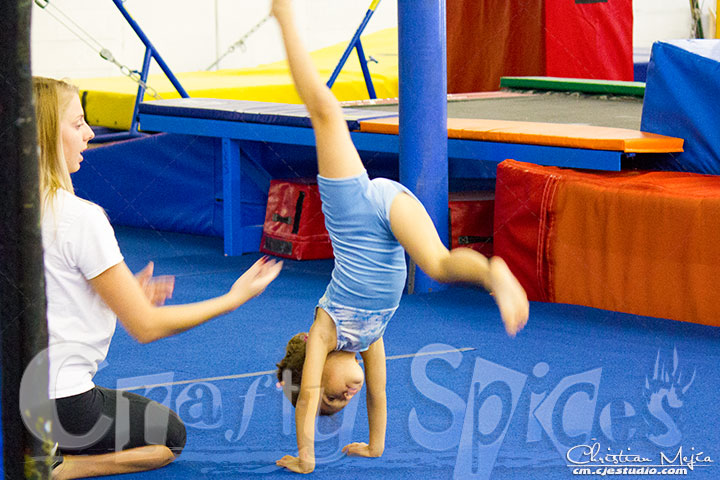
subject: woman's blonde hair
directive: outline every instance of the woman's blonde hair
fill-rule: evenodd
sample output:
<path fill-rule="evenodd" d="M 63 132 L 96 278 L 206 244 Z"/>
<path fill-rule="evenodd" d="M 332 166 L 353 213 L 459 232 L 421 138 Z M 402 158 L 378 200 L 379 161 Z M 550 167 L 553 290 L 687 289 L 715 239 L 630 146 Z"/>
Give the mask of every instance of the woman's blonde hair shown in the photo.
<path fill-rule="evenodd" d="M 63 152 L 60 124 L 63 115 L 74 94 L 78 96 L 78 88 L 64 81 L 41 77 L 33 77 L 33 88 L 36 119 L 37 139 L 39 150 L 39 179 L 40 193 L 43 206 L 47 201 L 51 202 L 59 188 L 74 193 L 72 183 Z"/>

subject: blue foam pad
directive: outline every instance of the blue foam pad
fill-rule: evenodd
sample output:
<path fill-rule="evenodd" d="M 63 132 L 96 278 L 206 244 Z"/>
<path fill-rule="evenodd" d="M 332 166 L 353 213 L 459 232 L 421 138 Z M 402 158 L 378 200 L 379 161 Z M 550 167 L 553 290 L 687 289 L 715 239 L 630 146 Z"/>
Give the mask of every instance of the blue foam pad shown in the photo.
<path fill-rule="evenodd" d="M 148 472 L 111 476 L 108 480 L 190 480 L 233 479 L 270 480 L 359 478 L 397 480 L 442 479 L 507 480 L 529 479 L 558 480 L 604 478 L 598 475 L 573 475 L 567 454 L 588 445 L 601 449 L 594 462 L 587 452 L 587 463 L 600 464 L 606 453 L 622 459 L 605 466 L 621 470 L 634 454 L 661 463 L 661 453 L 672 459 L 681 447 L 686 457 L 712 458 L 713 463 L 697 461 L 689 474 L 674 478 L 657 475 L 612 475 L 618 479 L 683 478 L 687 480 L 717 480 L 720 449 L 720 409 L 716 408 L 720 379 L 716 372 L 720 349 L 720 328 L 569 305 L 532 302 L 530 322 L 516 338 L 507 338 L 492 297 L 479 290 L 456 286 L 435 293 L 405 295 L 383 338 L 387 356 L 387 439 L 383 457 L 371 459 L 341 455 L 341 447 L 353 441 L 367 441 L 369 433 L 365 387 L 342 413 L 319 418 L 315 449 L 318 461 L 311 477 L 298 477 L 274 465 L 277 458 L 296 450 L 293 409 L 283 409 L 283 396 L 271 371 L 284 352 L 286 339 L 311 325 L 315 306 L 331 277 L 332 260 L 285 261 L 281 275 L 258 297 L 227 314 L 177 336 L 142 345 L 118 327 L 104 367 L 97 372 L 96 384 L 115 389 L 121 379 L 133 391 L 170 406 L 187 425 L 187 444 L 181 456 L 167 467 Z M 222 256 L 222 241 L 147 230 L 119 228 L 116 235 L 129 267 L 135 272 L 154 259 L 156 273 L 176 275 L 175 293 L 169 303 L 195 302 L 223 294 L 261 255 Z M 463 353 L 432 355 L 428 352 L 468 347 Z"/>
<path fill-rule="evenodd" d="M 650 48 L 645 48 L 639 47 L 633 49 L 633 67 L 634 81 L 639 82 L 646 82 L 647 78 L 647 71 L 649 63 L 651 50 Z"/>
<path fill-rule="evenodd" d="M 304 105 L 296 104 L 206 98 L 179 98 L 159 100 L 141 103 L 138 110 L 142 114 L 147 114 L 196 118 L 241 122 L 270 124 L 288 126 L 311 127 L 309 115 Z M 350 130 L 358 130 L 360 121 L 365 120 L 397 116 L 396 112 L 374 111 L 368 109 L 344 108 L 343 112 Z"/>
<path fill-rule="evenodd" d="M 222 213 L 222 167 L 216 147 L 218 141 L 212 138 L 165 134 L 160 134 L 105 145 L 87 150 L 83 155 L 85 160 L 72 178 L 76 194 L 100 205 L 114 224 L 161 230 L 217 236 L 221 236 L 223 232 Z"/>
<path fill-rule="evenodd" d="M 653 45 L 648 70 L 641 124 L 641 130 L 685 139 L 684 152 L 669 159 L 660 160 L 653 167 L 658 169 L 695 172 L 709 174 L 720 174 L 720 114 L 717 107 L 720 88 L 720 40 L 675 40 L 664 42 L 657 42 Z"/>

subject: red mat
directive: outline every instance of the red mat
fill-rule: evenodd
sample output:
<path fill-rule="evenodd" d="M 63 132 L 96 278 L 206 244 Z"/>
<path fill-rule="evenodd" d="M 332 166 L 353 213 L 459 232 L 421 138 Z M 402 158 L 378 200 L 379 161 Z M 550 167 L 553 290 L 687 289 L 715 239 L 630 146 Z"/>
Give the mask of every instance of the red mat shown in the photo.
<path fill-rule="evenodd" d="M 576 304 L 616 311 L 720 326 L 720 289 L 716 275 L 720 268 L 720 177 L 680 172 L 640 172 L 596 173 L 536 165 L 508 160 L 498 166 L 495 205 L 494 249 L 496 254 L 504 258 L 526 289 L 531 300 Z"/>

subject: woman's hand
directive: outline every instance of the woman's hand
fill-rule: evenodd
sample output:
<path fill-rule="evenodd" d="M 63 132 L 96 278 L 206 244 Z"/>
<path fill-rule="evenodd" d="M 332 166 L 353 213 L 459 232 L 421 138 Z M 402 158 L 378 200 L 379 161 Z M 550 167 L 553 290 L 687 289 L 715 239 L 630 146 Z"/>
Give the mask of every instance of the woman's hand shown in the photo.
<path fill-rule="evenodd" d="M 492 257 L 489 261 L 489 274 L 491 292 L 494 297 L 500 311 L 501 316 L 507 332 L 510 336 L 515 336 L 526 324 L 529 314 L 529 305 L 525 291 L 508 267 L 506 263 L 499 257 Z"/>
<path fill-rule="evenodd" d="M 265 256 L 256 262 L 240 277 L 236 281 L 231 288 L 229 293 L 233 298 L 239 302 L 236 307 L 262 293 L 265 289 L 278 275 L 282 269 L 283 261 L 278 262 Z"/>
<path fill-rule="evenodd" d="M 167 298 L 171 298 L 174 288 L 174 276 L 163 276 L 153 277 L 154 263 L 150 261 L 143 269 L 135 275 L 143 290 L 147 298 L 153 305 L 160 306 L 164 304 Z"/>

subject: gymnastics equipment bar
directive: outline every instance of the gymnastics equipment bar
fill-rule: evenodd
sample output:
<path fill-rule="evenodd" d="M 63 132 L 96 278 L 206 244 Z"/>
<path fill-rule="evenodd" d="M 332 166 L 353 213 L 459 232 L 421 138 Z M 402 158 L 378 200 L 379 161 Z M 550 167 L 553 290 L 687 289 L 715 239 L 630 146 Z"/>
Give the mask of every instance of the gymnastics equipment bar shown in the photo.
<path fill-rule="evenodd" d="M 377 98 L 373 83 L 370 75 L 360 37 L 381 0 L 372 0 L 372 1 L 360 25 L 357 29 L 353 37 L 349 43 L 342 56 L 330 77 L 327 83 L 328 89 L 332 87 L 353 49 L 356 49 L 359 59 L 369 97 L 373 99 Z"/>
<path fill-rule="evenodd" d="M 140 74 L 140 80 L 132 115 L 131 126 L 128 132 L 111 133 L 98 135 L 95 139 L 96 142 L 121 140 L 138 137 L 143 135 L 138 130 L 138 113 L 139 103 L 143 101 L 144 94 L 146 89 L 145 86 L 149 72 L 151 59 L 155 59 L 157 63 L 181 97 L 185 98 L 189 98 L 189 96 L 160 54 L 135 20 L 130 15 L 123 5 L 123 0 L 112 0 L 115 5 L 146 48 L 143 60 L 142 68 Z"/>

